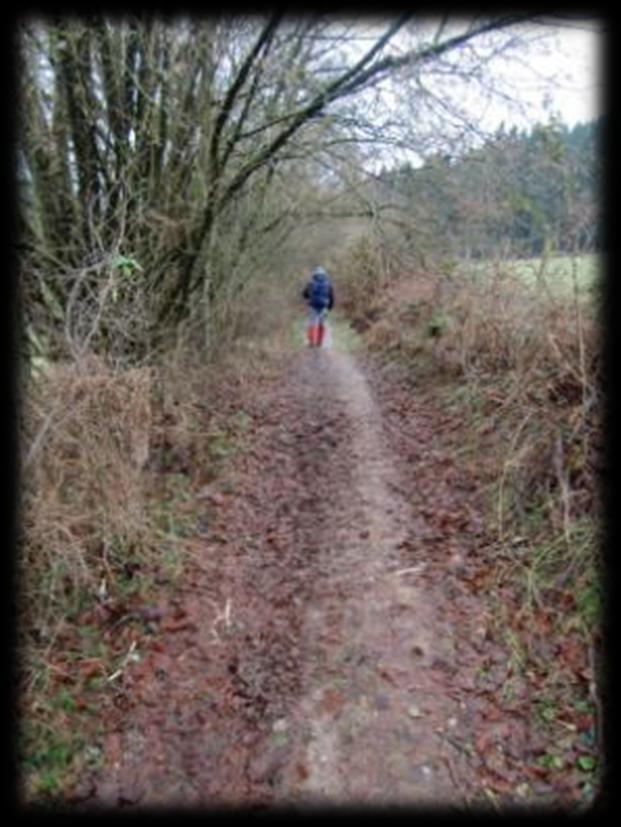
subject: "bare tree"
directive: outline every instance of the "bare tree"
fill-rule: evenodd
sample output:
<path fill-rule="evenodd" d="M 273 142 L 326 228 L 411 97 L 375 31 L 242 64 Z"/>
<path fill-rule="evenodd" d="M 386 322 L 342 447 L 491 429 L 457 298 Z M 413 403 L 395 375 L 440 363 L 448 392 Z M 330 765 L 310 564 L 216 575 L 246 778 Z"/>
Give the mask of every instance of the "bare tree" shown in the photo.
<path fill-rule="evenodd" d="M 30 306 L 65 313 L 69 300 L 91 306 L 103 342 L 124 308 L 119 301 L 119 261 L 135 260 L 132 280 L 125 279 L 124 293 L 135 316 L 137 294 L 144 309 L 142 322 L 123 347 L 132 349 L 142 337 L 141 352 L 196 314 L 209 332 L 214 309 L 242 254 L 268 232 L 282 232 L 288 217 L 276 215 L 275 197 L 288 204 L 287 190 L 296 189 L 293 162 L 312 158 L 325 165 L 337 160 L 348 144 L 363 147 L 407 144 L 407 126 L 391 116 L 380 118 L 370 102 L 392 77 L 417 83 L 422 71 L 473 48 L 480 39 L 506 31 L 508 39 L 527 15 L 502 15 L 449 26 L 445 21 L 421 25 L 410 14 L 369 26 L 310 15 L 292 19 L 277 12 L 266 18 L 178 19 L 169 25 L 151 17 L 111 20 L 101 17 L 25 23 L 22 32 L 22 218 L 25 279 Z M 108 306 L 106 313 L 91 296 L 105 296 Z M 273 211 L 268 221 L 260 217 L 269 202 Z M 117 285 L 103 294 L 98 282 Z M 88 279 L 81 276 L 83 266 L 90 269 Z M 288 188 L 282 175 L 289 170 Z"/>

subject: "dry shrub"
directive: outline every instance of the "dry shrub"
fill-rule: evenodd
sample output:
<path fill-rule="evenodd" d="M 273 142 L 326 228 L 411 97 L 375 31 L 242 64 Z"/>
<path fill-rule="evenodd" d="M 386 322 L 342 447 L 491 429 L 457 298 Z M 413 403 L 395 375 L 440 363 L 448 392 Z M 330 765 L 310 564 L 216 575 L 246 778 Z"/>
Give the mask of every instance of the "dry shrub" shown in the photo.
<path fill-rule="evenodd" d="M 450 291 L 450 285 L 446 284 L 433 273 L 419 270 L 402 275 L 399 281 L 386 284 L 376 296 L 370 311 L 360 310 L 360 318 L 357 326 L 363 333 L 370 348 L 380 354 L 395 356 L 412 365 L 415 375 L 420 377 L 430 371 L 435 374 L 439 370 L 443 373 L 453 374 L 455 370 L 454 346 L 446 334 L 453 321 L 446 311 L 446 293 Z"/>
<path fill-rule="evenodd" d="M 355 329 L 362 333 L 381 316 L 386 307 L 383 300 L 388 281 L 388 274 L 381 246 L 371 235 L 364 235 L 354 241 L 344 250 L 342 254 L 334 259 L 334 272 L 338 274 L 339 293 L 338 298 L 339 306 L 349 317 Z"/>
<path fill-rule="evenodd" d="M 414 378 L 434 377 L 459 404 L 466 404 L 472 417 L 477 456 L 484 452 L 494 495 L 494 517 L 500 539 L 524 533 L 524 526 L 537 524 L 542 533 L 559 532 L 571 546 L 572 523 L 596 514 L 598 449 L 601 438 L 598 371 L 600 338 L 593 308 L 576 301 L 557 299 L 545 292 L 526 287 L 520 278 L 499 268 L 491 280 L 426 271 L 406 274 L 383 290 L 381 316 L 365 331 L 368 344 L 388 358 L 397 358 L 410 366 Z"/>
<path fill-rule="evenodd" d="M 514 569 L 513 561 L 498 568 L 499 579 L 522 572 L 527 597 L 546 593 L 549 604 L 571 577 L 572 589 L 577 598 L 588 593 L 599 579 L 598 538 L 599 503 L 598 498 L 601 431 L 598 371 L 600 338 L 594 313 L 577 303 L 557 301 L 508 281 L 500 289 L 460 301 L 467 307 L 466 322 L 459 334 L 458 347 L 465 379 L 474 390 L 478 403 L 477 431 L 480 449 L 493 459 L 492 498 L 497 535 L 501 547 L 510 548 L 514 537 L 527 537 L 533 554 L 524 556 L 521 565 Z"/>
<path fill-rule="evenodd" d="M 459 323 L 454 328 L 454 347 L 465 374 L 472 370 L 492 372 L 510 370 L 523 371 L 540 355 L 542 337 L 551 325 L 566 334 L 567 308 L 555 306 L 548 301 L 546 297 L 525 289 L 517 278 L 495 279 L 491 284 L 483 282 L 464 285 L 456 289 L 449 311 Z"/>
<path fill-rule="evenodd" d="M 195 457 L 202 455 L 206 441 L 205 414 L 210 399 L 207 371 L 198 353 L 187 351 L 180 355 L 170 355 L 158 365 L 153 396 L 153 421 L 151 433 L 151 467 L 159 471 L 189 473 Z"/>
<path fill-rule="evenodd" d="M 160 485 L 165 484 L 164 477 L 169 474 L 186 475 L 188 485 L 199 487 L 210 482 L 218 476 L 224 463 L 220 454 L 224 443 L 235 441 L 239 435 L 239 421 L 243 419 L 243 405 L 251 382 L 264 373 L 273 360 L 273 354 L 265 358 L 270 343 L 260 343 L 251 338 L 243 338 L 234 346 L 222 349 L 213 361 L 206 363 L 196 351 L 188 350 L 163 358 L 158 366 L 154 381 L 149 469 L 157 473 L 154 481 Z"/>
<path fill-rule="evenodd" d="M 400 332 L 398 327 L 391 318 L 383 317 L 369 328 L 366 340 L 370 348 L 374 350 L 389 351 L 400 346 Z"/>
<path fill-rule="evenodd" d="M 574 677 L 576 667 L 569 661 L 550 662 L 540 654 L 549 640 L 580 639 L 581 667 L 594 670 L 588 699 L 597 706 L 598 674 L 595 669 L 601 637 L 602 577 L 600 539 L 599 471 L 602 455 L 601 395 L 599 382 L 600 336 L 594 309 L 577 301 L 561 301 L 507 279 L 485 292 L 460 290 L 449 310 L 463 322 L 449 334 L 468 393 L 476 458 L 485 457 L 487 472 L 480 474 L 481 482 L 488 485 L 491 535 L 496 537 L 488 553 L 494 559 L 494 594 L 508 588 L 524 615 L 518 635 L 530 668 L 545 677 L 541 690 L 560 705 L 565 702 L 564 689 Z M 498 617 L 497 635 L 505 636 L 512 619 L 501 612 Z M 549 612 L 551 628 L 542 627 L 537 619 Z"/>
<path fill-rule="evenodd" d="M 574 302 L 556 300 L 542 292 L 528 289 L 517 279 L 505 277 L 485 286 L 477 285 L 459 288 L 447 311 L 460 322 L 448 334 L 451 355 L 457 358 L 464 377 L 478 393 L 480 411 L 487 415 L 481 427 L 494 423 L 487 440 L 496 439 L 496 453 L 505 487 L 510 486 L 514 493 L 511 512 L 519 524 L 523 521 L 525 510 L 545 501 L 548 516 L 554 530 L 562 529 L 569 537 L 569 524 L 574 518 L 592 512 L 595 506 L 597 450 L 600 432 L 598 370 L 600 340 L 596 320 L 589 308 Z M 503 537 L 505 528 L 499 520 L 499 534 Z"/>
<path fill-rule="evenodd" d="M 219 338 L 218 357 L 224 356 L 237 348 L 240 342 L 250 342 L 254 344 L 269 337 L 283 326 L 283 319 L 290 315 L 290 305 L 297 299 L 302 288 L 300 284 L 289 282 L 277 271 L 269 275 L 258 274 L 256 281 L 250 280 L 242 292 L 223 306 Z"/>
<path fill-rule="evenodd" d="M 115 557 L 128 549 L 140 549 L 149 544 L 149 520 L 145 505 L 143 468 L 148 458 L 151 417 L 151 372 L 143 367 L 113 373 L 98 357 L 90 356 L 77 363 L 52 365 L 46 374 L 31 382 L 24 397 L 24 481 L 22 515 L 22 595 L 26 602 L 27 622 L 46 638 L 52 624 L 62 621 L 63 611 L 87 591 L 94 591 L 102 576 L 114 577 Z"/>

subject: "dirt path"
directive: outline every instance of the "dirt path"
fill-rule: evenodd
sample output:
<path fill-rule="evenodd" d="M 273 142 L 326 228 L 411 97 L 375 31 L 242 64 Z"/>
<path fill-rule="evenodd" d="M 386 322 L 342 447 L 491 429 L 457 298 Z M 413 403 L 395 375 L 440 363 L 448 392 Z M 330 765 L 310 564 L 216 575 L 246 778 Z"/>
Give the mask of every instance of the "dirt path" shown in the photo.
<path fill-rule="evenodd" d="M 248 402 L 251 424 L 247 450 L 237 458 L 223 486 L 196 495 L 204 497 L 206 525 L 180 592 L 166 600 L 153 642 L 140 661 L 128 668 L 116 686 L 118 712 L 106 722 L 105 766 L 98 776 L 84 780 L 80 794 L 85 803 L 134 806 L 299 803 L 359 804 L 426 803 L 461 806 L 477 786 L 472 768 L 455 745 L 466 738 L 465 705 L 453 679 L 461 649 L 455 638 L 446 557 L 431 559 L 434 534 L 420 512 L 412 482 L 403 469 L 412 465 L 379 406 L 359 362 L 349 353 L 329 349 L 296 353 L 282 379 Z M 433 431 L 423 422 L 415 451 L 421 463 Z"/>
<path fill-rule="evenodd" d="M 456 800 L 461 795 L 450 775 L 436 730 L 447 726 L 457 711 L 429 667 L 437 659 L 450 657 L 452 641 L 438 611 L 438 602 L 420 582 L 425 560 L 412 552 L 416 547 L 414 514 L 402 492 L 394 458 L 382 431 L 381 417 L 365 378 L 351 355 L 329 351 L 308 354 L 300 366 L 300 391 L 304 406 L 317 419 L 317 440 L 328 446 L 326 460 L 317 462 L 317 475 L 325 482 L 318 487 L 316 508 L 302 513 L 303 532 L 316 560 L 314 586 L 303 627 L 306 650 L 302 697 L 283 726 L 292 735 L 293 755 L 278 782 L 280 796 L 374 803 Z M 321 446 L 313 446 L 321 457 Z"/>

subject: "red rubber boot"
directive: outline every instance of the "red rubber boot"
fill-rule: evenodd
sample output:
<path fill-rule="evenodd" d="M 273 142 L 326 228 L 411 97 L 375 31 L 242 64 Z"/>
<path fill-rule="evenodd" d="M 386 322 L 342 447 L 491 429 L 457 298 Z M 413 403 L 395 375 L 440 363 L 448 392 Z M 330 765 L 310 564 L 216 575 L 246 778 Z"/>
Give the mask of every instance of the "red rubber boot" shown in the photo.
<path fill-rule="evenodd" d="M 320 321 L 317 326 L 317 347 L 321 347 L 323 340 L 325 328 L 324 327 L 323 321 Z"/>
<path fill-rule="evenodd" d="M 308 344 L 312 347 L 315 343 L 315 325 L 308 325 L 307 332 Z"/>

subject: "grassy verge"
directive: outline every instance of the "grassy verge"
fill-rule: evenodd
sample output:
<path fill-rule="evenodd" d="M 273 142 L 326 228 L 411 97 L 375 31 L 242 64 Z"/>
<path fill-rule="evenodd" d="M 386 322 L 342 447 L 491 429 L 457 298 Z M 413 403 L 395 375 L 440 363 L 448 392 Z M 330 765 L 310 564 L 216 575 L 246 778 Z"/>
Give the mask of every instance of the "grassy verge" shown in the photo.
<path fill-rule="evenodd" d="M 598 474 L 601 452 L 599 341 L 595 307 L 572 294 L 554 295 L 510 277 L 502 267 L 495 276 L 461 280 L 452 272 L 415 272 L 363 294 L 358 282 L 349 294 L 348 309 L 353 325 L 364 334 L 366 345 L 383 360 L 405 366 L 417 394 L 425 393 L 443 411 L 462 424 L 458 436 L 438 434 L 473 475 L 486 499 L 486 543 L 479 560 L 478 590 L 489 602 L 494 638 L 505 647 L 511 668 L 506 691 L 530 698 L 521 711 L 532 721 L 533 747 L 525 768 L 536 778 L 557 785 L 570 800 L 590 800 L 596 791 L 601 760 L 600 657 L 602 610 Z"/>
<path fill-rule="evenodd" d="M 360 350 L 363 346 L 363 340 L 360 335 L 342 315 L 337 315 L 332 323 L 332 338 L 333 348 L 340 351 L 354 353 Z"/>

